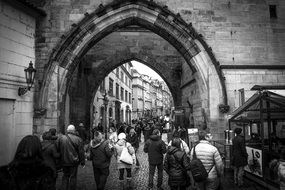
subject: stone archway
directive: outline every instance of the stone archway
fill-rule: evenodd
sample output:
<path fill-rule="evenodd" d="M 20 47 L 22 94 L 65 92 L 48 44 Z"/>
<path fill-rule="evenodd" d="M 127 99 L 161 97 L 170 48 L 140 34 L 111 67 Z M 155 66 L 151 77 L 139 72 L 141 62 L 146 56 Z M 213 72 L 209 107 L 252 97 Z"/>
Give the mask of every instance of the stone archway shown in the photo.
<path fill-rule="evenodd" d="M 64 113 L 58 113 L 58 110 L 64 110 L 64 102 L 66 91 L 71 80 L 72 74 L 77 66 L 82 56 L 96 43 L 106 36 L 119 28 L 131 25 L 137 25 L 141 27 L 146 28 L 162 37 L 175 47 L 188 64 L 192 71 L 200 73 L 204 83 L 208 85 L 207 89 L 209 92 L 209 100 L 212 101 L 209 108 L 210 112 L 216 112 L 216 106 L 220 103 L 227 104 L 227 98 L 223 76 L 218 64 L 211 50 L 202 38 L 202 36 L 198 35 L 192 26 L 183 21 L 179 15 L 175 15 L 165 7 L 161 7 L 153 2 L 141 0 L 135 1 L 130 0 L 128 1 L 115 1 L 106 6 L 101 6 L 91 14 L 87 14 L 78 24 L 74 24 L 69 33 L 63 36 L 61 40 L 54 49 L 47 65 L 47 71 L 43 79 L 43 82 L 37 100 L 37 109 L 45 108 L 55 118 Z"/>

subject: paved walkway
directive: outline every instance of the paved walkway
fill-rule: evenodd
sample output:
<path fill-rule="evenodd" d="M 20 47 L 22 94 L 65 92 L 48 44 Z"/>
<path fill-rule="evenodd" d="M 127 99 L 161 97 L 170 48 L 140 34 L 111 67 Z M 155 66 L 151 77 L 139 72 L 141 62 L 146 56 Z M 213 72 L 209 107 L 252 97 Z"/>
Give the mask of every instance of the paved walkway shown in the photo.
<path fill-rule="evenodd" d="M 133 177 L 133 185 L 134 189 L 139 190 L 146 190 L 148 182 L 148 156 L 142 151 L 144 143 L 140 143 L 140 147 L 138 153 L 138 158 L 141 165 L 140 169 L 133 169 L 132 175 Z M 78 175 L 78 179 L 77 190 L 96 190 L 92 168 L 92 164 L 89 160 L 86 164 L 85 168 L 79 167 Z M 263 190 L 263 188 L 252 182 L 245 180 L 245 187 L 241 188 L 236 187 L 233 182 L 232 175 L 234 174 L 227 172 L 225 176 L 224 183 L 224 189 L 229 190 L 234 190 L 238 189 L 245 190 Z M 112 159 L 110 169 L 110 175 L 109 175 L 105 189 L 108 190 L 114 190 L 119 189 L 118 184 L 118 171 L 116 167 L 115 159 L 113 156 Z M 163 188 L 166 190 L 170 190 L 167 184 L 167 175 L 164 171 Z M 58 188 L 60 183 L 61 178 L 60 174 L 57 183 Z M 166 136 L 164 133 L 162 139 L 166 142 Z M 156 184 L 156 176 L 155 174 L 154 187 Z"/>

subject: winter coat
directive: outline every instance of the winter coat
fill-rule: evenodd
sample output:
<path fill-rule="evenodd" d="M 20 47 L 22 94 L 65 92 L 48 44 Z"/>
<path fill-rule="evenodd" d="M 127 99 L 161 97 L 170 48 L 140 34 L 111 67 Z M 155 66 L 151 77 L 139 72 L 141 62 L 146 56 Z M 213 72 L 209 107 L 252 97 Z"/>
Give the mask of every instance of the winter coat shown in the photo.
<path fill-rule="evenodd" d="M 197 158 L 201 160 L 207 172 L 209 172 L 208 174 L 208 178 L 211 179 L 216 178 L 222 175 L 223 175 L 224 167 L 220 154 L 216 147 L 212 145 L 207 141 L 205 140 L 201 140 L 199 144 L 197 144 L 195 150 Z M 191 153 L 191 157 L 190 155 L 191 161 L 193 158 L 193 149 L 195 148 L 192 148 Z"/>
<path fill-rule="evenodd" d="M 280 160 L 278 168 L 278 174 L 280 181 L 280 190 L 285 190 L 285 160 Z"/>
<path fill-rule="evenodd" d="M 187 170 L 190 170 L 190 161 L 185 152 L 178 149 L 178 148 L 171 146 L 170 146 L 167 153 L 165 157 L 164 165 L 164 169 L 169 176 L 168 181 L 168 185 L 171 186 L 185 186 L 186 184 L 186 180 Z"/>
<path fill-rule="evenodd" d="M 47 165 L 41 160 L 24 160 L 26 161 L 21 161 L 14 162 L 8 165 L 0 167 L 0 185 L 1 189 L 6 190 L 55 190 L 54 181 L 53 169 Z"/>
<path fill-rule="evenodd" d="M 138 134 L 133 134 L 131 137 L 130 133 L 128 136 L 127 134 L 127 142 L 129 142 L 133 147 L 137 149 L 138 147 L 139 149 L 139 141 L 137 135 Z"/>
<path fill-rule="evenodd" d="M 95 145 L 93 140 L 91 140 L 90 145 L 90 158 L 92 161 L 93 167 L 98 168 L 105 168 L 109 167 L 112 155 L 113 155 L 113 148 L 110 148 L 109 145 L 109 141 L 105 140 L 106 141 L 101 141 L 100 143 L 96 144 Z"/>
<path fill-rule="evenodd" d="M 123 139 L 121 139 L 121 141 L 120 139 L 114 147 L 115 149 L 115 154 L 117 161 L 117 165 L 118 169 L 127 168 L 131 168 L 132 166 L 133 165 L 126 164 L 120 161 L 120 157 L 123 149 L 125 147 L 127 147 L 129 153 L 133 156 L 133 160 L 135 160 L 135 151 L 133 147 L 132 147 L 130 143 L 127 142 Z"/>
<path fill-rule="evenodd" d="M 164 142 L 165 141 L 162 141 L 160 136 L 156 135 L 152 135 L 151 134 L 150 139 L 148 139 L 144 146 L 144 152 L 149 154 L 148 155 L 149 164 L 153 165 L 162 164 L 163 162 L 163 154 L 165 154 L 167 150 L 166 151 L 166 146 Z"/>
<path fill-rule="evenodd" d="M 82 139 L 76 135 L 76 133 L 68 132 L 66 136 L 65 134 L 64 136 L 63 134 L 59 140 L 59 147 L 61 158 L 62 167 L 63 166 L 75 166 L 79 164 L 80 163 L 83 165 L 85 162 L 85 157 L 84 152 Z M 68 135 L 75 146 L 75 148 L 72 144 L 67 137 L 67 136 Z"/>
<path fill-rule="evenodd" d="M 248 155 L 246 151 L 244 139 L 241 135 L 237 135 L 237 136 L 233 138 L 232 143 L 232 156 L 231 161 L 233 166 L 238 167 L 246 166 L 248 164 L 247 157 L 248 159 Z"/>
<path fill-rule="evenodd" d="M 181 150 L 185 152 L 187 154 L 189 154 L 190 151 L 188 146 L 184 140 L 180 139 L 181 143 Z M 172 142 L 172 140 L 171 140 L 168 145 L 169 146 L 171 146 Z"/>
<path fill-rule="evenodd" d="M 55 176 L 56 174 L 56 162 L 60 155 L 56 148 L 55 143 L 48 140 L 43 140 L 42 144 L 42 148 L 43 156 L 45 163 L 53 169 L 54 173 Z"/>

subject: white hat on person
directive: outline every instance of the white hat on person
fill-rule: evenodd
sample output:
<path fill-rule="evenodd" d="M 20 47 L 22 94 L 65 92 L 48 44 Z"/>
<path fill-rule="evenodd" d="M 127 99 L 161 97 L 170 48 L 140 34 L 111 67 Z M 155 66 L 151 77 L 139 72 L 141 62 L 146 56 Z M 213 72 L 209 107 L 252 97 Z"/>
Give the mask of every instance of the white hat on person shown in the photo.
<path fill-rule="evenodd" d="M 119 140 L 124 139 L 126 139 L 126 134 L 124 133 L 120 133 L 118 136 L 118 138 Z"/>
<path fill-rule="evenodd" d="M 67 127 L 67 131 L 75 131 L 75 126 L 74 125 L 70 125 Z"/>

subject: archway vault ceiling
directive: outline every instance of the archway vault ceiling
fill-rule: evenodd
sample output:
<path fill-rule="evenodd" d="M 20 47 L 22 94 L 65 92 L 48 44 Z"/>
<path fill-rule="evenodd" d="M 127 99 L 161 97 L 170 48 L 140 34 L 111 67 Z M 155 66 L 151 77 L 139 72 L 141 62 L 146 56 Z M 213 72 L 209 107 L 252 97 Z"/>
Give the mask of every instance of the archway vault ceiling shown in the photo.
<path fill-rule="evenodd" d="M 74 24 L 72 29 L 65 35 L 63 35 L 61 40 L 54 49 L 48 64 L 48 69 L 44 77 L 43 83 L 40 94 L 40 105 L 43 106 L 47 101 L 48 91 L 52 76 L 57 66 L 61 67 L 63 71 L 60 79 L 59 90 L 61 95 L 65 95 L 66 86 L 71 78 L 72 74 L 79 63 L 83 55 L 85 55 L 88 50 L 109 34 L 117 30 L 126 26 L 135 25 L 145 28 L 157 34 L 168 41 L 181 55 L 189 65 L 193 71 L 199 70 L 199 67 L 191 65 L 191 59 L 202 51 L 195 42 L 198 40 L 208 54 L 213 64 L 221 84 L 222 91 L 226 104 L 227 102 L 225 87 L 221 70 L 219 69 L 219 65 L 210 49 L 200 36 L 196 32 L 192 26 L 184 22 L 179 15 L 175 15 L 165 7 L 160 6 L 151 1 L 141 0 L 116 0 L 106 6 L 101 5 L 91 14 L 86 13 L 84 18 L 77 24 Z"/>

